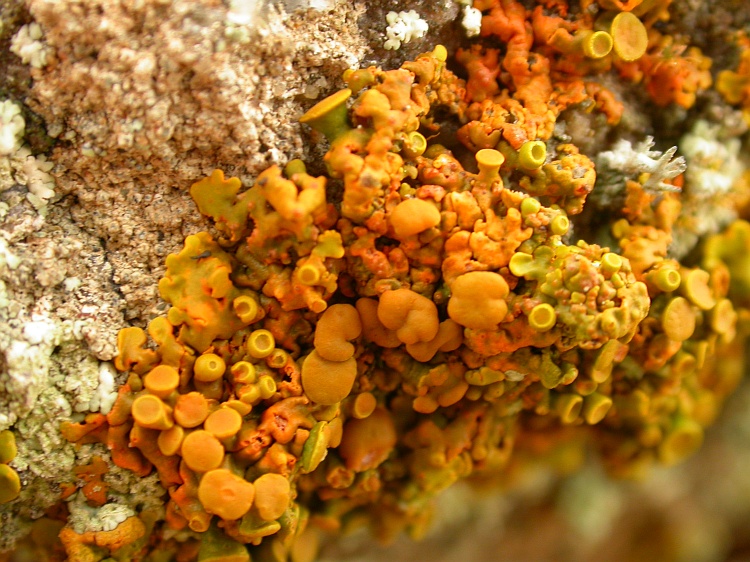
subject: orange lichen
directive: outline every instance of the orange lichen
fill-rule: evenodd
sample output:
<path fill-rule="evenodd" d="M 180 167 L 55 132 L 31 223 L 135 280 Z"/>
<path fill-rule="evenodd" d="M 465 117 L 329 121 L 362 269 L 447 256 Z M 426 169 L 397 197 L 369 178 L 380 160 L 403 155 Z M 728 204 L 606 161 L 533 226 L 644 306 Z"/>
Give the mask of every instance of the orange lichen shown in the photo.
<path fill-rule="evenodd" d="M 196 381 L 205 382 L 213 382 L 222 378 L 226 369 L 226 365 L 223 359 L 219 356 L 213 353 L 204 353 L 196 359 L 193 368 L 193 376 Z"/>
<path fill-rule="evenodd" d="M 17 447 L 14 433 L 9 430 L 2 430 L 0 433 L 0 464 L 8 464 L 17 456 Z"/>
<path fill-rule="evenodd" d="M 440 323 L 435 337 L 429 341 L 406 345 L 406 351 L 416 360 L 422 362 L 429 362 L 438 351 L 448 352 L 453 351 L 461 345 L 463 338 L 463 329 L 458 323 L 449 318 Z"/>
<path fill-rule="evenodd" d="M 695 314 L 689 302 L 685 299 L 681 297 L 676 297 L 670 300 L 663 313 L 662 318 L 662 327 L 665 333 L 671 340 L 681 342 L 686 340 L 692 336 L 696 326 Z"/>
<path fill-rule="evenodd" d="M 242 416 L 235 410 L 231 408 L 221 408 L 211 413 L 204 422 L 204 429 L 220 440 L 224 440 L 234 436 L 240 431 L 242 424 Z"/>
<path fill-rule="evenodd" d="M 499 92 L 499 86 L 497 80 L 500 70 L 499 63 L 499 49 L 485 49 L 480 45 L 472 45 L 470 49 L 459 49 L 456 54 L 456 60 L 464 66 L 469 75 L 466 86 L 467 95 L 473 100 L 480 102 L 487 98 L 490 98 Z"/>
<path fill-rule="evenodd" d="M 21 488 L 21 484 L 19 476 L 17 472 L 7 465 L 17 456 L 17 449 L 14 432 L 8 430 L 4 430 L 0 432 L 0 505 L 14 500 L 19 496 Z"/>
<path fill-rule="evenodd" d="M 373 413 L 377 405 L 377 399 L 371 392 L 364 392 L 357 395 L 351 405 L 352 416 L 358 419 L 362 419 L 367 417 Z"/>
<path fill-rule="evenodd" d="M 181 446 L 181 455 L 184 461 L 189 468 L 197 472 L 206 472 L 218 468 L 221 464 L 224 458 L 224 448 L 221 443 L 213 434 L 208 431 L 202 430 L 197 430 L 188 434 L 184 439 Z"/>
<path fill-rule="evenodd" d="M 348 469 L 357 472 L 362 472 L 377 467 L 388 457 L 397 441 L 396 429 L 391 414 L 382 408 L 377 408 L 371 415 L 363 419 L 350 419 L 345 425 L 342 439 L 338 450 Z"/>
<path fill-rule="evenodd" d="M 716 304 L 712 289 L 709 284 L 710 282 L 710 272 L 698 268 L 692 269 L 683 268 L 680 272 L 680 276 L 681 282 L 679 288 L 680 294 L 686 298 L 693 304 L 702 310 L 707 311 L 712 309 Z"/>
<path fill-rule="evenodd" d="M 166 488 L 182 483 L 182 478 L 179 472 L 179 457 L 167 457 L 159 450 L 158 443 L 158 431 L 141 427 L 140 425 L 134 424 L 130 429 L 128 446 L 131 448 L 137 448 L 140 452 L 157 471 L 161 484 Z"/>
<path fill-rule="evenodd" d="M 234 311 L 243 323 L 244 322 L 250 324 L 258 319 L 259 308 L 256 299 L 247 295 L 241 295 L 233 300 L 232 304 Z"/>
<path fill-rule="evenodd" d="M 217 173 L 192 187 L 200 208 L 217 222 L 218 242 L 205 233 L 187 238 L 183 251 L 170 257 L 160 289 L 173 308 L 149 325 L 152 347 L 138 328 L 122 332 L 118 367 L 131 372 L 110 414 L 65 431 L 80 441 L 105 441 L 115 463 L 144 475 L 155 469 L 168 494 L 165 521 L 170 533 L 190 530 L 205 537 L 200 556 L 208 560 L 249 560 L 250 552 L 284 558 L 309 528 L 340 529 L 342 521 L 370 521 L 394 534 L 412 522 L 434 496 L 461 477 L 499 475 L 516 443 L 541 450 L 562 424 L 570 435 L 586 435 L 618 473 L 646 458 L 669 462 L 692 450 L 714 410 L 711 397 L 724 395 L 736 376 L 698 372 L 716 350 L 741 332 L 744 273 L 744 230 L 731 237 L 731 251 L 708 244 L 710 259 L 699 266 L 699 248 L 688 269 L 668 256 L 682 195 L 653 174 L 606 168 L 597 181 L 596 146 L 576 147 L 580 119 L 614 128 L 624 109 L 608 71 L 646 87 L 655 103 L 691 104 L 705 85 L 706 61 L 694 50 L 670 67 L 667 39 L 652 27 L 665 11 L 649 2 L 600 1 L 610 13 L 584 2 L 579 12 L 556 0 L 530 9 L 519 0 L 478 0 L 486 45 L 459 52 L 468 82 L 448 71 L 442 46 L 391 72 L 372 67 L 346 73 L 347 89 L 322 102 L 302 119 L 329 138 L 324 175 L 313 177 L 298 159 L 264 171 L 249 190 Z M 641 95 L 628 105 L 652 103 Z M 611 246 L 578 240 L 577 234 Z"/>
<path fill-rule="evenodd" d="M 521 185 L 525 190 L 534 195 L 550 197 L 551 202 L 560 206 L 569 215 L 579 214 L 582 210 L 588 195 L 593 190 L 596 177 L 593 162 L 586 156 L 580 153 L 576 146 L 569 144 L 559 144 L 557 148 L 557 158 L 551 162 L 543 164 L 537 172 L 521 180 Z"/>
<path fill-rule="evenodd" d="M 232 257 L 221 249 L 206 232 L 186 237 L 184 249 L 178 254 L 172 254 L 166 259 L 167 270 L 165 276 L 159 281 L 159 291 L 163 298 L 173 305 L 168 312 L 167 318 L 172 325 L 179 328 L 179 339 L 199 352 L 203 352 L 216 337 L 228 338 L 246 325 L 233 310 L 232 302 L 246 290 L 241 290 L 236 287 L 230 277 L 234 261 Z"/>
<path fill-rule="evenodd" d="M 357 308 L 348 304 L 337 304 L 327 308 L 318 321 L 316 327 L 313 345 L 321 358 L 331 361 L 345 361 L 354 355 L 355 346 L 349 342 L 359 337 L 362 331 L 362 326 Z"/>
<path fill-rule="evenodd" d="M 642 4 L 644 0 L 598 0 L 598 4 L 603 8 L 609 10 L 617 10 L 621 11 L 628 12 L 632 11 Z"/>
<path fill-rule="evenodd" d="M 505 300 L 509 293 L 508 283 L 499 274 L 491 272 L 471 272 L 458 277 L 451 286 L 452 295 L 448 303 L 448 315 L 458 324 L 471 329 L 494 330 L 505 318 L 509 309 Z"/>
<path fill-rule="evenodd" d="M 595 425 L 601 422 L 609 412 L 613 404 L 613 400 L 608 396 L 594 392 L 584 397 L 582 412 L 583 417 L 586 423 L 590 425 Z"/>
<path fill-rule="evenodd" d="M 175 530 L 181 530 L 187 525 L 193 532 L 206 532 L 210 527 L 212 516 L 205 508 L 198 498 L 199 476 L 182 463 L 180 469 L 181 485 L 170 487 L 169 492 L 168 513 L 171 512 L 173 517 L 171 524 Z"/>
<path fill-rule="evenodd" d="M 380 296 L 377 312 L 378 319 L 388 329 L 394 331 L 401 342 L 408 344 L 431 341 L 436 335 L 438 330 L 438 317 L 436 305 L 429 299 L 409 289 L 397 289 L 392 291 L 387 291 Z"/>
<path fill-rule="evenodd" d="M 18 473 L 6 464 L 0 464 L 0 505 L 14 500 L 19 496 L 21 488 L 21 483 Z"/>
<path fill-rule="evenodd" d="M 177 399 L 175 404 L 173 413 L 175 421 L 184 428 L 193 428 L 203 423 L 209 414 L 209 404 L 205 397 L 199 392 L 191 392 L 189 393 L 180 395 Z"/>
<path fill-rule="evenodd" d="M 422 199 L 405 199 L 398 204 L 390 214 L 390 221 L 394 231 L 396 238 L 402 240 L 421 233 L 433 227 L 437 226 L 440 222 L 440 213 L 436 206 Z"/>
<path fill-rule="evenodd" d="M 326 201 L 326 177 L 314 178 L 304 173 L 293 174 L 291 179 L 285 179 L 278 167 L 272 166 L 262 173 L 258 178 L 256 185 L 260 195 L 267 201 L 284 221 L 287 228 L 300 233 L 312 224 L 314 215 L 325 211 Z"/>
<path fill-rule="evenodd" d="M 312 401 L 324 405 L 332 405 L 341 401 L 350 393 L 357 374 L 357 362 L 351 357 L 343 361 L 331 361 L 323 358 L 315 349 L 305 359 L 302 364 L 301 377 L 302 385 L 305 393 Z"/>
<path fill-rule="evenodd" d="M 288 507 L 291 499 L 291 490 L 288 479 L 280 474 L 269 473 L 261 476 L 253 482 L 255 489 L 255 497 L 254 508 L 262 520 L 267 521 L 272 521 L 281 517 Z"/>
<path fill-rule="evenodd" d="M 175 425 L 171 428 L 160 432 L 157 440 L 157 444 L 162 454 L 166 456 L 171 456 L 177 454 L 180 450 L 185 434 L 183 427 L 179 425 Z"/>
<path fill-rule="evenodd" d="M 363 333 L 366 339 L 384 348 L 397 347 L 402 344 L 395 331 L 389 329 L 382 323 L 378 317 L 378 309 L 379 303 L 374 299 L 362 298 L 357 300 L 356 304 L 356 308 L 361 318 Z"/>
<path fill-rule="evenodd" d="M 99 456 L 93 456 L 91 464 L 78 466 L 74 468 L 74 474 L 85 482 L 81 490 L 86 498 L 88 505 L 95 507 L 99 507 L 105 504 L 107 500 L 107 487 L 102 477 L 109 471 L 109 466 L 107 462 Z"/>
<path fill-rule="evenodd" d="M 642 22 L 634 15 L 628 11 L 622 11 L 613 18 L 609 32 L 612 37 L 614 50 L 620 59 L 628 62 L 636 60 L 642 57 L 645 53 L 648 46 L 648 32 Z"/>
<path fill-rule="evenodd" d="M 699 448 L 703 441 L 704 434 L 703 429 L 696 421 L 682 417 L 676 419 L 659 445 L 658 450 L 658 454 L 661 462 L 666 465 L 673 465 L 692 454 Z"/>
<path fill-rule="evenodd" d="M 173 426 L 174 422 L 171 408 L 155 395 L 148 394 L 142 395 L 135 399 L 132 406 L 132 414 L 136 423 L 142 427 L 150 429 L 167 430 Z"/>
<path fill-rule="evenodd" d="M 180 381 L 179 373 L 174 367 L 162 364 L 157 366 L 146 374 L 143 380 L 144 387 L 153 395 L 162 399 L 166 398 L 176 390 Z"/>
<path fill-rule="evenodd" d="M 734 105 L 741 105 L 743 109 L 743 116 L 746 122 L 750 124 L 750 38 L 744 33 L 740 33 L 736 40 L 737 45 L 740 49 L 740 60 L 736 70 L 732 70 L 726 69 L 719 72 L 717 77 L 716 88 L 722 95 L 727 102 Z"/>
<path fill-rule="evenodd" d="M 275 339 L 272 333 L 269 330 L 262 329 L 251 332 L 246 341 L 247 352 L 253 357 L 257 359 L 261 359 L 269 356 L 273 351 L 275 347 Z"/>
<path fill-rule="evenodd" d="M 119 467 L 129 470 L 140 476 L 147 476 L 151 471 L 153 466 L 139 450 L 130 446 L 130 442 L 129 435 L 133 427 L 133 422 L 127 422 L 119 425 L 113 425 L 109 427 L 106 438 L 106 444 L 112 455 L 112 461 Z"/>
<path fill-rule="evenodd" d="M 136 327 L 123 328 L 118 333 L 117 340 L 118 354 L 114 361 L 116 369 L 123 371 L 133 371 L 139 374 L 144 374 L 153 365 L 157 358 L 153 350 L 143 348 L 143 346 L 147 339 L 145 332 L 141 329 Z"/>
<path fill-rule="evenodd" d="M 492 184 L 496 182 L 501 184 L 494 189 L 502 186 L 502 179 L 499 173 L 501 168 L 505 161 L 504 155 L 499 151 L 492 149 L 484 149 L 477 152 L 475 156 L 479 170 L 477 177 L 477 181 L 487 184 Z"/>
<path fill-rule="evenodd" d="M 210 176 L 194 184 L 191 188 L 190 192 L 201 213 L 214 217 L 217 222 L 217 227 L 227 238 L 229 242 L 237 242 L 246 227 L 248 212 L 249 192 L 238 193 L 241 187 L 241 182 L 236 178 L 225 179 L 222 170 L 214 170 Z"/>
<path fill-rule="evenodd" d="M 654 54 L 643 58 L 642 67 L 647 77 L 646 83 L 648 92 L 656 104 L 663 107 L 673 102 L 685 108 L 693 107 L 697 98 L 697 93 L 710 87 L 712 83 L 710 71 L 711 60 L 704 56 L 699 48 L 693 47 L 675 46 L 665 38 L 660 45 L 659 50 Z"/>
<path fill-rule="evenodd" d="M 309 125 L 325 135 L 331 142 L 350 129 L 347 122 L 348 112 L 346 107 L 346 103 L 352 95 L 352 90 L 347 88 L 339 91 L 331 95 L 319 102 L 309 110 L 300 118 L 300 122 Z M 359 82 L 365 77 L 361 72 L 358 76 L 351 77 L 352 80 Z M 365 83 L 371 81 L 365 79 Z M 362 88 L 356 88 L 357 91 Z"/>
<path fill-rule="evenodd" d="M 87 442 L 86 436 L 90 436 L 91 441 L 99 441 L 101 436 L 102 430 L 107 431 L 107 416 L 99 413 L 92 413 L 86 415 L 84 422 L 75 423 L 67 422 L 63 422 L 60 427 L 60 431 L 65 439 L 71 442 Z"/>
<path fill-rule="evenodd" d="M 198 497 L 207 512 L 214 514 L 226 521 L 241 519 L 250 509 L 256 495 L 256 486 L 226 469 L 217 468 L 209 471 L 202 476 L 198 490 Z"/>
<path fill-rule="evenodd" d="M 113 531 L 94 531 L 78 534 L 73 529 L 66 527 L 60 531 L 59 537 L 70 559 L 78 561 L 92 562 L 101 559 L 101 555 L 97 553 L 93 547 L 104 549 L 112 555 L 121 549 L 136 542 L 146 535 L 147 530 L 145 525 L 138 516 L 131 516 L 117 526 Z"/>

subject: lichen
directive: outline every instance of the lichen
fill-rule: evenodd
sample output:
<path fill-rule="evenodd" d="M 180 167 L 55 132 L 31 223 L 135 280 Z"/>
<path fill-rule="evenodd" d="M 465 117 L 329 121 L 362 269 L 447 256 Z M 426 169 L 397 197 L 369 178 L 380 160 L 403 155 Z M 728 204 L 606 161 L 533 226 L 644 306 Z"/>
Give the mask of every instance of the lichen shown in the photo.
<path fill-rule="evenodd" d="M 388 50 L 398 50 L 402 44 L 409 43 L 412 39 L 424 37 L 429 28 L 427 22 L 420 18 L 418 13 L 414 10 L 407 11 L 393 12 L 389 12 L 386 17 L 388 25 L 386 29 L 386 35 L 387 39 L 384 43 L 384 48 Z"/>
<path fill-rule="evenodd" d="M 249 190 L 217 171 L 190 189 L 201 210 L 215 221 L 222 236 L 217 242 L 206 232 L 188 237 L 181 253 L 169 255 L 160 290 L 173 307 L 148 327 L 157 348 L 147 349 L 145 332 L 136 327 L 121 331 L 117 365 L 129 374 L 109 417 L 91 420 L 91 438 L 110 445 L 113 463 L 143 474 L 155 470 L 168 492 L 166 527 L 208 534 L 207 545 L 218 539 L 211 522 L 221 518 L 226 549 L 271 542 L 281 549 L 292 548 L 304 508 L 325 528 L 334 524 L 327 510 L 369 518 L 396 499 L 389 524 L 395 532 L 446 487 L 468 475 L 500 470 L 509 460 L 511 435 L 525 432 L 522 412 L 559 426 L 591 426 L 602 440 L 597 446 L 612 473 L 626 473 L 654 460 L 670 465 L 696 451 L 708 421 L 693 405 L 700 392 L 722 397 L 724 391 L 699 377 L 709 339 L 729 344 L 736 336 L 737 314 L 724 286 L 710 282 L 712 270 L 677 268 L 666 253 L 681 200 L 673 182 L 685 169 L 685 161 L 654 151 L 652 138 L 633 149 L 626 140 L 599 156 L 599 166 L 620 173 L 623 210 L 613 212 L 614 250 L 580 240 L 570 244 L 571 217 L 582 213 L 594 183 L 595 165 L 573 146 L 558 144 L 551 164 L 541 141 L 477 151 L 478 174 L 465 170 L 446 147 L 434 144 L 413 151 L 406 141 L 421 121 L 439 130 L 431 116 L 438 106 L 461 116 L 463 82 L 445 68 L 445 49 L 441 46 L 392 72 L 373 68 L 347 75 L 350 88 L 321 102 L 302 118 L 328 137 L 327 176 L 315 177 L 298 161 L 263 172 Z M 663 379 L 686 390 L 682 399 L 628 413 L 633 395 L 659 401 Z M 334 222 L 341 237 L 342 253 L 321 250 Z M 630 430 L 655 426 L 655 438 L 628 446 Z M 327 506 L 320 511 L 300 501 L 303 493 L 313 494 Z M 342 107 L 356 89 L 359 95 L 347 115 L 357 127 L 349 126 Z M 342 183 L 338 192 L 324 189 L 335 179 Z M 673 284 L 663 273 L 672 270 L 679 276 Z M 338 294 L 347 304 L 328 304 Z"/>
<path fill-rule="evenodd" d="M 34 22 L 14 33 L 17 52 L 35 57 L 30 107 L 44 114 L 59 145 L 50 159 L 25 147 L 20 106 L 5 104 L 1 212 L 6 227 L 0 240 L 0 316 L 0 405 L 20 446 L 10 464 L 23 486 L 3 510 L 15 518 L 4 548 L 62 496 L 71 513 L 59 536 L 70 559 L 165 557 L 313 557 L 318 535 L 367 522 L 385 540 L 404 530 L 418 537 L 428 526 L 430 507 L 443 491 L 468 476 L 493 481 L 542 461 L 572 467 L 587 448 L 595 450 L 611 474 L 631 475 L 654 463 L 673 464 L 694 452 L 738 376 L 730 369 L 709 369 L 712 357 L 737 357 L 746 337 L 745 254 L 747 223 L 735 220 L 748 201 L 737 130 L 684 129 L 684 111 L 710 119 L 710 50 L 670 31 L 668 4 L 599 0 L 598 5 L 482 0 L 465 13 L 482 17 L 483 43 L 459 50 L 453 75 L 452 49 L 439 46 L 394 70 L 352 68 L 365 50 L 349 10 L 338 28 L 306 28 L 302 15 L 284 22 L 259 3 L 225 6 L 212 2 L 55 4 L 28 0 Z M 681 153 L 631 126 L 656 117 L 664 106 Z M 304 149 L 293 118 L 303 113 L 299 103 L 334 84 L 348 86 L 309 110 L 300 121 L 314 128 Z M 601 144 L 568 137 L 576 116 L 589 115 Z M 203 224 L 184 188 L 195 180 L 190 194 L 211 225 Z M 391 39 L 408 40 L 394 19 Z M 742 80 L 725 74 L 721 88 Z M 309 165 L 290 158 L 307 153 Z"/>

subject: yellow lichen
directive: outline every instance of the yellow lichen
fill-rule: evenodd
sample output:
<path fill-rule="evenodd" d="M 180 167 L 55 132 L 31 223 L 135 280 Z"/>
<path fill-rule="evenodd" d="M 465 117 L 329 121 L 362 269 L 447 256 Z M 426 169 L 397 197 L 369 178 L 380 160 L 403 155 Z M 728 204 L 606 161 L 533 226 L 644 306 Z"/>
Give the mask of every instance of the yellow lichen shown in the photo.
<path fill-rule="evenodd" d="M 509 293 L 508 283 L 499 274 L 491 272 L 471 272 L 460 276 L 456 279 L 451 287 L 452 294 L 448 304 L 448 313 L 451 319 L 460 325 L 471 329 L 490 330 L 495 329 L 499 323 L 505 319 L 508 309 L 505 299 Z"/>

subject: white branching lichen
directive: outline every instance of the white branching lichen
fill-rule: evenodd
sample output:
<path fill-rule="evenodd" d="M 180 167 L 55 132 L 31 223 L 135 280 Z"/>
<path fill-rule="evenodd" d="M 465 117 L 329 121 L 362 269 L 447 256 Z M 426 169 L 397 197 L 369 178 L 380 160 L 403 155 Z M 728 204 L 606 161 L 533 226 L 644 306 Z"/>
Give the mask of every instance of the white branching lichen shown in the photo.
<path fill-rule="evenodd" d="M 384 48 L 388 50 L 398 50 L 402 44 L 409 43 L 412 39 L 424 37 L 429 28 L 427 22 L 419 17 L 419 15 L 414 9 L 407 12 L 403 11 L 397 13 L 392 11 L 387 14 L 386 19 L 388 25 L 386 29 L 386 34 L 387 38 L 384 44 Z"/>
<path fill-rule="evenodd" d="M 676 187 L 664 182 L 676 177 L 686 170 L 686 161 L 682 156 L 674 158 L 678 147 L 673 147 L 664 152 L 652 150 L 654 143 L 653 137 L 648 136 L 645 140 L 634 145 L 629 141 L 620 139 L 610 151 L 601 152 L 597 157 L 597 168 L 598 179 L 602 184 L 610 187 L 615 186 L 624 189 L 626 179 L 639 181 L 644 173 L 649 175 L 642 184 L 647 192 L 656 193 L 667 191 L 679 191 Z M 599 190 L 599 181 L 596 186 Z"/>

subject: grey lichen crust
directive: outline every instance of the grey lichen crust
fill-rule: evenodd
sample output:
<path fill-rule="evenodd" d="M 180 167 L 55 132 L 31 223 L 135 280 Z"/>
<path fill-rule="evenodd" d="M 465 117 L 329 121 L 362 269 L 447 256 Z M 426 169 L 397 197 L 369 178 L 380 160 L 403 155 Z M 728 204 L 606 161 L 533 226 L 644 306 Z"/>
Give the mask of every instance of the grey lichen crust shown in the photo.
<path fill-rule="evenodd" d="M 292 15 L 257 1 L 250 21 L 241 12 L 241 4 L 211 0 L 93 0 L 79 3 L 30 0 L 0 6 L 0 43 L 16 54 L 4 53 L 3 58 L 31 73 L 31 86 L 14 87 L 9 78 L 0 92 L 3 113 L 0 164 L 0 430 L 11 428 L 20 449 L 11 466 L 21 476 L 21 497 L 0 507 L 0 552 L 8 550 L 60 495 L 60 484 L 71 481 L 72 467 L 88 463 L 94 455 L 109 459 L 103 445 L 72 446 L 60 434 L 61 421 L 82 421 L 86 412 L 108 412 L 121 380 L 112 368 L 117 330 L 133 322 L 142 325 L 161 311 L 156 287 L 166 255 L 177 250 L 186 235 L 206 228 L 187 193 L 189 185 L 218 166 L 248 181 L 269 164 L 309 154 L 301 140 L 297 118 L 318 99 L 340 84 L 340 74 L 363 58 L 368 46 L 356 26 L 364 7 L 350 2 L 317 3 Z M 155 478 L 142 479 L 113 466 L 106 476 L 108 504 L 93 511 L 79 491 L 68 498 L 73 528 L 79 531 L 104 530 L 164 494 Z M 33 139 L 30 117 L 43 119 L 48 136 L 56 138 L 54 151 L 44 156 Z M 0 73 L 11 76 L 10 65 L 2 65 Z"/>

